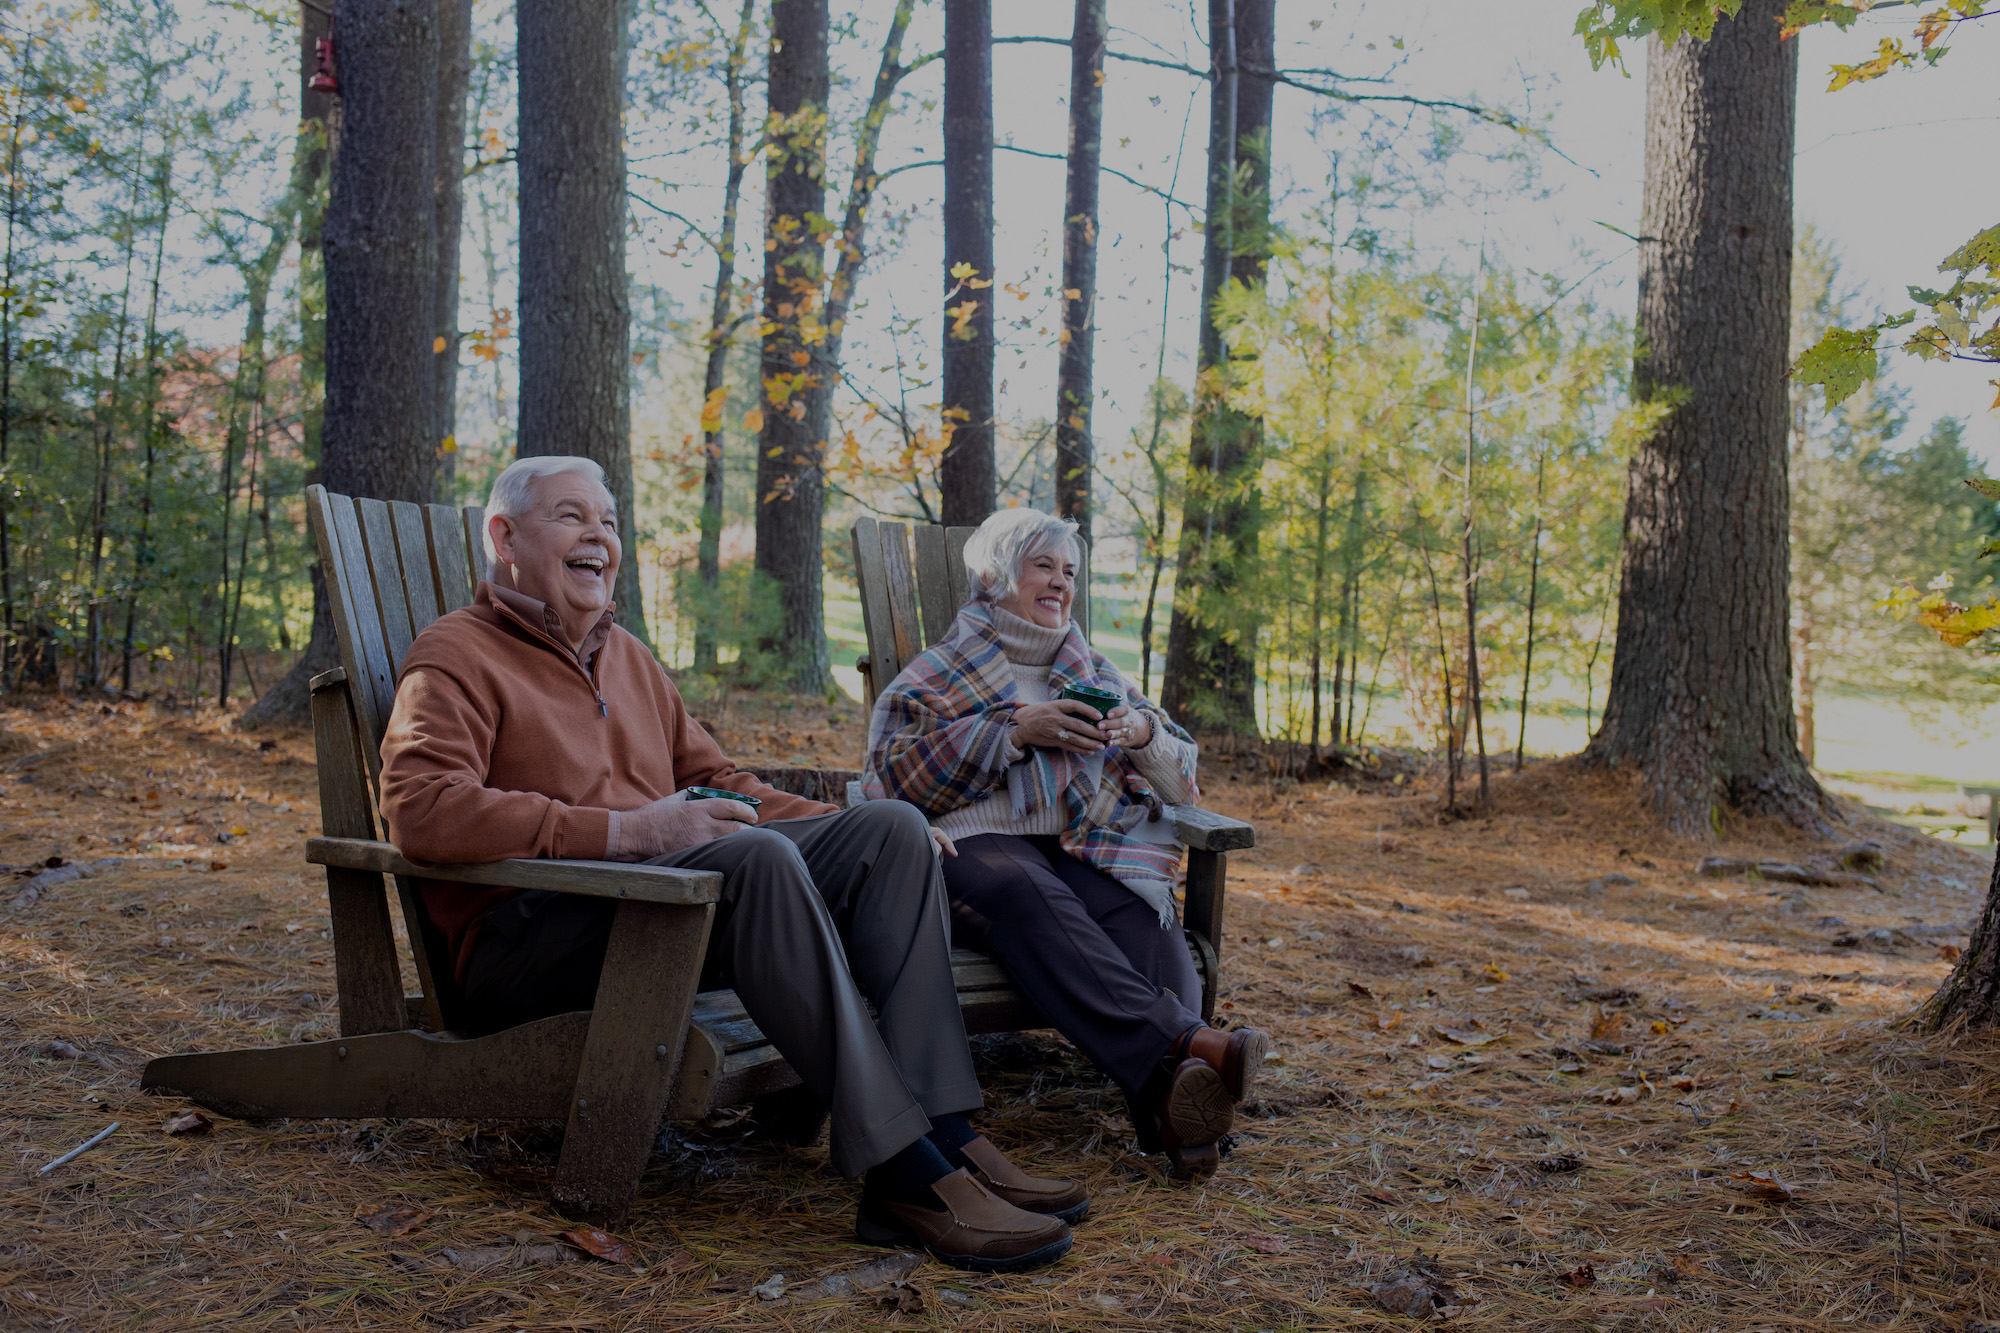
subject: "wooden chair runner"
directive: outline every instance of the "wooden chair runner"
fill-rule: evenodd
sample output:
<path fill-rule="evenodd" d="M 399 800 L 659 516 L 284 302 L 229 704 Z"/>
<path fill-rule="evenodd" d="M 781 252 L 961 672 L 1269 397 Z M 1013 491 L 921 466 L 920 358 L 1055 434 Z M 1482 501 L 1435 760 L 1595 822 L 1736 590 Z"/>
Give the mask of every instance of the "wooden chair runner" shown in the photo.
<path fill-rule="evenodd" d="M 340 1037 L 280 1047 L 169 1056 L 149 1062 L 141 1086 L 234 1117 L 564 1119 L 568 1127 L 552 1193 L 565 1215 L 612 1226 L 627 1216 L 661 1118 L 697 1119 L 715 1108 L 768 1097 L 781 1104 L 800 1081 L 728 990 L 695 993 L 721 878 L 720 874 L 591 861 L 517 860 L 461 865 L 415 865 L 379 836 L 375 794 L 381 737 L 393 703 L 398 668 L 415 635 L 440 615 L 468 606 L 485 571 L 482 509 L 355 500 L 311 486 L 307 504 L 335 620 L 342 665 L 313 679 L 312 696 L 323 836 L 307 839 L 307 861 L 325 867 L 334 947 Z M 471 1038 L 442 938 L 424 911 L 417 878 L 582 894 L 619 900 L 594 1008 Z M 1009 1031 L 1039 1023 L 996 964 L 962 951 L 952 957 L 960 1004 L 969 1032 Z M 383 876 L 395 880 L 418 988 L 406 993 Z M 806 769 L 766 774 L 797 793 L 825 797 L 829 775 Z M 804 1121 L 815 1136 L 823 1117 L 815 1105 Z"/>
<path fill-rule="evenodd" d="M 970 593 L 962 552 L 974 528 L 882 521 L 862 516 L 850 527 L 868 651 L 856 664 L 863 676 L 864 696 L 870 704 L 917 655 L 943 638 Z M 1192 806 L 1169 806 L 1166 813 L 1188 855 L 1182 919 L 1203 986 L 1201 1013 L 1205 1019 L 1213 1016 L 1222 940 L 1228 851 L 1254 847 L 1256 830 L 1249 824 Z M 1089 544 L 1079 543 L 1078 595 L 1071 614 L 1089 637 Z M 860 799 L 858 782 L 850 790 L 850 803 Z"/>

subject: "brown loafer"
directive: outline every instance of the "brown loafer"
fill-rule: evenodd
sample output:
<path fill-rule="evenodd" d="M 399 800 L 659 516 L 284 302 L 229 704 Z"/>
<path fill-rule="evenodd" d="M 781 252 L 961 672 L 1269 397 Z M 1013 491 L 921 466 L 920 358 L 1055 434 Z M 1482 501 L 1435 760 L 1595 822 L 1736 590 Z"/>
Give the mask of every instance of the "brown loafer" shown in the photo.
<path fill-rule="evenodd" d="M 867 1244 L 889 1247 L 920 1245 L 939 1261 L 962 1270 L 996 1273 L 1020 1272 L 1055 1261 L 1070 1251 L 1073 1239 L 1069 1227 L 1055 1217 L 1029 1213 L 995 1196 L 962 1168 L 934 1183 L 931 1190 L 945 1206 L 942 1210 L 864 1195 L 857 1223 L 857 1238 Z"/>
<path fill-rule="evenodd" d="M 1055 1217 L 1073 1227 L 1086 1216 L 1090 1207 L 1089 1197 L 1080 1183 L 1060 1178 L 1042 1178 L 1029 1175 L 1014 1164 L 983 1135 L 966 1144 L 959 1150 L 971 1164 L 971 1177 L 1000 1199 L 1027 1212 Z"/>
<path fill-rule="evenodd" d="M 1155 1110 L 1154 1121 L 1162 1148 L 1177 1178 L 1200 1178 L 1212 1174 L 1219 1163 L 1218 1141 L 1234 1126 L 1234 1104 L 1218 1071 L 1200 1059 L 1190 1057 L 1179 1064 Z"/>
<path fill-rule="evenodd" d="M 1270 1043 L 1264 1031 L 1253 1028 L 1241 1028 L 1229 1031 L 1203 1026 L 1191 1030 L 1178 1054 L 1203 1060 L 1218 1072 L 1232 1101 L 1241 1102 L 1261 1067 Z"/>

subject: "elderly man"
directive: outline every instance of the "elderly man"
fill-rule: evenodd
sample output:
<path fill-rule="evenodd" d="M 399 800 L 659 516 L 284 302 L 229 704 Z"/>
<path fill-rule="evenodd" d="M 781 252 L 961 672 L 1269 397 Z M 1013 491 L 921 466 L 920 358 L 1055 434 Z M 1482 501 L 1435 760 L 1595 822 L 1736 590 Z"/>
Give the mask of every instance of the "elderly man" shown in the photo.
<path fill-rule="evenodd" d="M 594 461 L 540 456 L 514 462 L 493 486 L 486 537 L 494 571 L 469 607 L 436 620 L 408 650 L 382 749 L 381 808 L 396 845 L 411 858 L 451 863 L 537 856 L 615 859 L 722 872 L 724 879 L 704 972 L 706 984 L 734 986 L 750 1015 L 832 1113 L 832 1163 L 850 1178 L 865 1174 L 857 1233 L 872 1244 L 922 1244 L 945 1263 L 981 1271 L 1017 1271 L 1061 1257 L 1089 1201 L 1074 1183 L 1026 1176 L 967 1122 L 981 1102 L 951 979 L 941 877 L 924 817 L 903 802 L 873 802 L 846 811 L 780 792 L 737 770 L 685 709 L 671 681 L 641 642 L 614 624 L 611 598 L 622 553 L 614 502 Z M 614 907 L 606 899 L 437 883 L 424 888 L 427 912 L 446 937 L 467 1004 L 489 1030 L 592 1004 Z M 697 785 L 757 796 L 762 805 L 688 795 Z"/>

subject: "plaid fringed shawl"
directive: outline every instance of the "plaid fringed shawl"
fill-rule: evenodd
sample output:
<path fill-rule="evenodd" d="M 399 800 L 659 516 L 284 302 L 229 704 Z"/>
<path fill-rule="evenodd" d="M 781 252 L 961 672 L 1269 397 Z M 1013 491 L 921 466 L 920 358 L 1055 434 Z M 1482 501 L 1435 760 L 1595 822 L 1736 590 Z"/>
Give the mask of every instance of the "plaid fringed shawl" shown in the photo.
<path fill-rule="evenodd" d="M 1163 926 L 1174 924 L 1172 885 L 1180 854 L 1156 793 L 1117 746 L 1087 757 L 1038 746 L 1011 768 L 1004 760 L 1012 712 L 1021 702 L 989 606 L 975 601 L 962 608 L 946 638 L 910 663 L 875 702 L 862 785 L 869 799 L 895 797 L 912 803 L 934 818 L 974 801 L 991 799 L 1003 782 L 1017 819 L 1061 804 L 1066 817 L 1060 844 L 1066 852 L 1118 879 L 1155 909 Z M 1073 620 L 1050 672 L 1050 697 L 1079 682 L 1116 691 L 1135 709 L 1146 708 L 1154 726 L 1185 742 L 1192 739 L 1141 695 L 1085 638 Z M 1185 767 L 1189 786 L 1194 787 L 1194 749 L 1190 743 Z"/>

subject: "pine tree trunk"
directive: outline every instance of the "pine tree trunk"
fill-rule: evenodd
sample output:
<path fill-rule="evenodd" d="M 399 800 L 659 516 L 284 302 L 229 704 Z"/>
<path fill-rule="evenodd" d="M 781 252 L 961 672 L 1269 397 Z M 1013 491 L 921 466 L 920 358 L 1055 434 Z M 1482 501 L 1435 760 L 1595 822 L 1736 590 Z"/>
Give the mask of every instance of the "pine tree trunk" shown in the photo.
<path fill-rule="evenodd" d="M 388 0 L 346 5 L 340 17 L 341 143 L 334 161 L 323 238 L 327 289 L 326 378 L 322 476 L 327 489 L 345 495 L 424 502 L 431 500 L 435 467 L 432 443 L 435 229 L 433 136 L 438 54 L 436 0 Z"/>
<path fill-rule="evenodd" d="M 618 504 L 619 526 L 626 550 L 616 587 L 618 623 L 646 640 L 630 446 L 628 274 L 626 265 L 627 179 L 622 120 L 627 37 L 625 0 L 521 0 L 517 7 L 520 342 L 519 456 L 570 455 L 589 457 L 601 465 Z"/>
<path fill-rule="evenodd" d="M 744 0 L 724 71 L 729 114 L 726 136 L 727 161 L 721 227 L 717 243 L 717 270 L 713 291 L 703 391 L 703 497 L 697 551 L 697 576 L 702 592 L 702 606 L 695 632 L 694 665 L 698 671 L 714 671 L 718 660 L 717 612 L 720 606 L 720 545 L 725 513 L 724 433 L 719 413 L 712 418 L 707 406 L 724 387 L 730 338 L 734 329 L 735 266 L 741 189 L 747 166 L 743 152 L 746 118 L 746 54 L 755 23 L 755 0 Z"/>
<path fill-rule="evenodd" d="M 945 525 L 977 525 L 995 509 L 996 499 L 993 301 L 993 126 L 990 0 L 951 0 L 945 7 L 943 128 L 944 162 L 943 232 L 945 305 L 942 350 L 942 412 L 947 442 L 938 468 Z M 990 284 L 975 290 L 972 281 Z"/>
<path fill-rule="evenodd" d="M 766 330 L 761 346 L 762 414 L 756 498 L 756 567 L 775 584 L 782 607 L 782 635 L 764 646 L 785 661 L 792 685 L 803 692 L 822 693 L 831 688 L 830 653 L 824 630 L 823 589 L 824 448 L 830 421 L 830 393 L 809 392 L 811 378 L 831 375 L 833 367 L 814 364 L 814 341 L 822 335 L 823 236 L 815 231 L 825 207 L 826 111 L 830 80 L 827 0 L 783 0 L 774 6 L 768 78 L 770 156 L 767 171 L 763 311 Z"/>
<path fill-rule="evenodd" d="M 1239 67 L 1270 70 L 1275 58 L 1275 0 L 1210 0 L 1212 81 L 1202 307 L 1199 327 L 1197 403 L 1190 437 L 1189 472 L 1162 694 L 1165 709 L 1192 725 L 1245 737 L 1256 736 L 1256 623 L 1246 591 L 1257 561 L 1261 508 L 1257 479 L 1262 449 L 1262 423 L 1229 407 L 1223 391 L 1228 361 L 1214 309 L 1227 283 L 1261 286 L 1269 256 L 1269 146 L 1274 86 L 1271 78 L 1240 75 Z"/>
<path fill-rule="evenodd" d="M 1674 832 L 1707 838 L 1723 805 L 1824 832 L 1839 817 L 1801 759 L 1791 697 L 1786 377 L 1789 328 L 1797 42 L 1779 40 L 1784 0 L 1748 0 L 1737 18 L 1719 20 L 1711 40 L 1648 44 L 1646 160 L 1635 391 L 1669 411 L 1635 456 L 1630 469 L 1618 625 L 1604 720 L 1585 754 L 1596 763 L 1637 765 L 1656 812 Z"/>
<path fill-rule="evenodd" d="M 437 450 L 436 500 L 448 504 L 454 500 L 457 452 L 456 401 L 461 337 L 459 327 L 460 254 L 467 119 L 466 106 L 471 56 L 472 0 L 438 0 L 439 54 L 434 161 L 436 249 L 434 314 L 437 339 L 444 340 L 434 353 L 435 371 L 433 445 Z"/>
<path fill-rule="evenodd" d="M 1055 485 L 1056 513 L 1076 521 L 1083 538 L 1090 539 L 1093 450 L 1091 418 L 1094 406 L 1093 369 L 1104 59 L 1107 30 L 1106 0 L 1076 0 L 1072 40 L 1068 154 L 1063 229 L 1062 325 L 1057 396 Z"/>
<path fill-rule="evenodd" d="M 309 81 L 317 66 L 316 42 L 331 33 L 331 16 L 313 5 L 300 6 L 300 75 L 301 125 L 294 151 L 293 179 L 299 207 L 300 375 L 304 403 L 301 421 L 307 483 L 323 482 L 324 399 L 326 342 L 324 244 L 328 166 L 338 141 L 339 110 L 332 94 L 312 90 Z M 306 648 L 287 673 L 245 712 L 236 725 L 249 730 L 265 725 L 303 725 L 310 721 L 310 679 L 338 664 L 337 642 L 322 571 L 316 558 L 308 558 L 313 610 Z"/>

